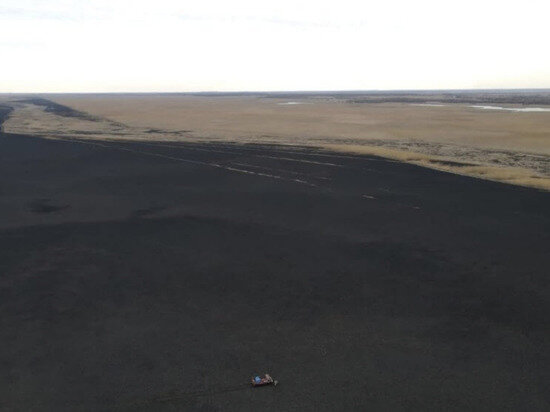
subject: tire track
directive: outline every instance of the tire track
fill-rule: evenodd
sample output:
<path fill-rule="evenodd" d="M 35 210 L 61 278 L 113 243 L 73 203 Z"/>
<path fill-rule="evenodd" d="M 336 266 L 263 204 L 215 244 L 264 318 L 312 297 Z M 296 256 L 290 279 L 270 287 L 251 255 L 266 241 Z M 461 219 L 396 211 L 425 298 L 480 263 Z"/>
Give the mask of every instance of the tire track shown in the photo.
<path fill-rule="evenodd" d="M 287 178 L 279 175 L 259 172 L 256 171 L 237 168 L 213 162 L 194 160 L 162 154 L 122 147 L 110 144 L 78 140 L 76 139 L 59 138 L 58 140 L 69 141 L 75 143 L 84 144 L 123 151 L 146 156 L 157 157 L 180 162 L 211 167 L 238 173 L 286 181 L 306 185 L 312 187 L 318 188 L 319 186 L 306 180 L 293 178 Z"/>

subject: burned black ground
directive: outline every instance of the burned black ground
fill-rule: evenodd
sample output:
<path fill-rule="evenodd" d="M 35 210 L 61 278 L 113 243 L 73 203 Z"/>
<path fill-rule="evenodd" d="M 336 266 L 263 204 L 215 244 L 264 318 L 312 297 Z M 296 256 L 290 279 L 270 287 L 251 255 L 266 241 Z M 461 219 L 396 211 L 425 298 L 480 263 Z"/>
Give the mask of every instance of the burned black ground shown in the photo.
<path fill-rule="evenodd" d="M 3 134 L 0 143 L 0 409 L 15 410 L 548 410 L 550 403 L 549 321 L 550 194 L 453 175 L 377 158 L 338 155 L 290 147 L 218 144 L 132 143 L 50 140 Z M 267 372 L 281 382 L 276 388 L 249 389 L 247 382 L 252 374 Z"/>

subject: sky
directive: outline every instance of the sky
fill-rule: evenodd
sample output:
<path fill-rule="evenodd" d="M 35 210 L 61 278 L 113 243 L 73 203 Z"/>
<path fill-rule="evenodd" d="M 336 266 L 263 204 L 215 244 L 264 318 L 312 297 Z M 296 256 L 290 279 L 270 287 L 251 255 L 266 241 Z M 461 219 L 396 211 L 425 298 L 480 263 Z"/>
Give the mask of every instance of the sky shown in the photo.
<path fill-rule="evenodd" d="M 0 92 L 176 92 L 201 91 L 350 90 L 512 88 L 550 88 L 550 60 L 548 26 L 550 0 L 499 1 L 487 0 L 434 1 L 430 0 L 337 1 L 263 0 L 0 0 Z"/>

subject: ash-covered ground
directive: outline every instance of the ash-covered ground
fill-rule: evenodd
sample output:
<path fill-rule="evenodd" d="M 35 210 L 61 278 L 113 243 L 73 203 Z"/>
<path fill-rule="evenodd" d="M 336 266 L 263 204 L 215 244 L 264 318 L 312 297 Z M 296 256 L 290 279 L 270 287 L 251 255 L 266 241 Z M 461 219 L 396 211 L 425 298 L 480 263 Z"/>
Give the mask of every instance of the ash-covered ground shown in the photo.
<path fill-rule="evenodd" d="M 549 193 L 465 177 L 374 157 L 336 154 L 307 148 L 217 143 L 128 142 L 39 138 L 2 133 L 0 149 L 0 409 L 9 410 L 501 410 L 548 410 L 550 403 L 549 325 L 550 197 Z M 251 389 L 247 383 L 253 374 L 267 372 L 280 382 L 276 388 Z"/>

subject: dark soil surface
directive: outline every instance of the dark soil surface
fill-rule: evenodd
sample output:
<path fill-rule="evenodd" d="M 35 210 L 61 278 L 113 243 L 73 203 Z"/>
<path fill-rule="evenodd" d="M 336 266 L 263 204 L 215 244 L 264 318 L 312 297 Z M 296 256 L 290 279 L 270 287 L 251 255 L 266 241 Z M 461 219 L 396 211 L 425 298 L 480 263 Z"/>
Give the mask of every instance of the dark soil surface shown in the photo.
<path fill-rule="evenodd" d="M 116 143 L 59 141 L 3 134 L 0 143 L 0 409 L 28 411 L 123 410 L 281 411 L 346 410 L 516 410 L 541 411 L 550 409 L 550 277 L 550 194 L 430 170 L 377 158 L 338 155 L 297 148 L 219 144 Z M 252 375 L 268 372 L 279 381 L 279 386 L 253 389 L 247 385 Z"/>

